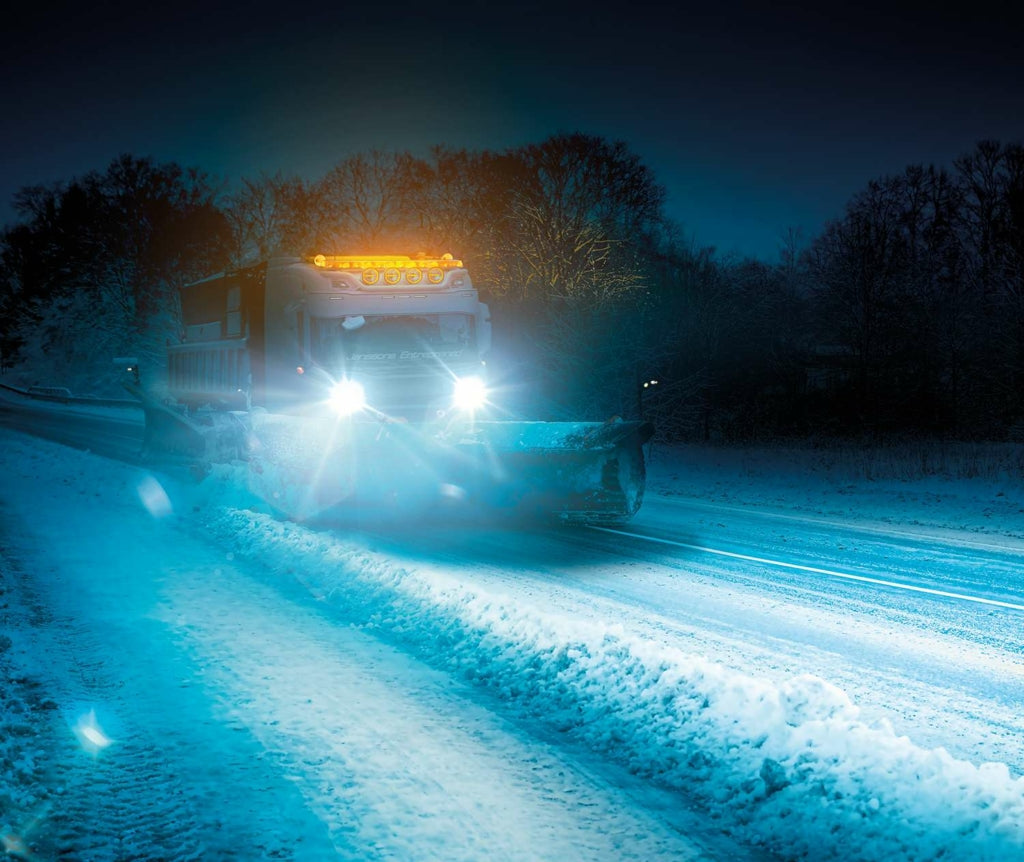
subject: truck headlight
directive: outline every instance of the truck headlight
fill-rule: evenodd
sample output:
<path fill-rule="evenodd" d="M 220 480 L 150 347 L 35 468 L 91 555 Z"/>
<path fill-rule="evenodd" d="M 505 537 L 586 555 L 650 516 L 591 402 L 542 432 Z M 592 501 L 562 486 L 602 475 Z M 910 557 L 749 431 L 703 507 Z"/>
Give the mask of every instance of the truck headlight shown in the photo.
<path fill-rule="evenodd" d="M 468 411 L 476 410 L 482 408 L 487 403 L 487 389 L 483 380 L 476 376 L 456 379 L 453 396 L 453 404 L 458 409 Z"/>
<path fill-rule="evenodd" d="M 361 384 L 355 381 L 346 379 L 333 384 L 328 401 L 335 412 L 342 416 L 353 415 L 366 407 L 365 392 Z"/>

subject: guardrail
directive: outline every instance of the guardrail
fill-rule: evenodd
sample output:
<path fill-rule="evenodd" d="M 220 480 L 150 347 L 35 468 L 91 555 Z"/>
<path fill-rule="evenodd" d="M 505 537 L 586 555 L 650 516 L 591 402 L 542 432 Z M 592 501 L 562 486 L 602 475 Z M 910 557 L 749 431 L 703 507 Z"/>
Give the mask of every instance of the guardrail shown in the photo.
<path fill-rule="evenodd" d="M 31 399 L 73 405 L 85 405 L 111 407 L 128 407 L 141 409 L 141 403 L 134 399 L 124 399 L 102 398 L 83 396 L 74 396 L 66 387 L 52 386 L 33 386 L 26 389 L 0 382 L 0 388 L 10 391 Z"/>

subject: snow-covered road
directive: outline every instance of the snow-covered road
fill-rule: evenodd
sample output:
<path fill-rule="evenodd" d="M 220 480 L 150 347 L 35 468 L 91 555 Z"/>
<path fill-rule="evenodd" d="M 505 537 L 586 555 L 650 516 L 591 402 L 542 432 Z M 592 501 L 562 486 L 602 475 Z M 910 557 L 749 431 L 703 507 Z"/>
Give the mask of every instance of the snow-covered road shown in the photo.
<path fill-rule="evenodd" d="M 255 559 L 245 560 L 200 532 L 208 510 L 189 511 L 186 491 L 130 467 L 16 435 L 3 434 L 6 476 L 0 512 L 7 669 L 23 691 L 6 691 L 14 708 L 4 717 L 6 781 L 19 789 L 3 799 L 7 846 L 34 841 L 38 858 L 115 859 L 399 858 L 404 859 L 683 859 L 748 857 L 665 789 L 651 788 L 581 747 L 567 747 L 515 722 L 472 684 L 439 671 L 340 616 L 329 602 Z"/>
<path fill-rule="evenodd" d="M 922 745 L 944 746 L 959 758 L 1007 763 L 1019 774 L 1024 773 L 1021 709 L 1024 684 L 1024 607 L 1021 603 L 1024 555 L 1010 539 L 999 551 L 946 544 L 946 539 L 881 535 L 877 529 L 819 520 L 776 520 L 759 511 L 723 513 L 693 501 L 655 497 L 630 527 L 509 536 L 437 529 L 400 538 L 378 535 L 366 539 L 368 545 L 420 569 L 428 558 L 522 601 L 536 600 L 539 592 L 547 604 L 572 617 L 587 618 L 599 607 L 602 618 L 620 622 L 646 639 L 701 652 L 728 666 L 776 681 L 811 672 L 838 685 L 872 718 L 885 718 Z M 977 598 L 1012 606 L 978 603 Z"/>
<path fill-rule="evenodd" d="M 720 491 L 700 500 L 663 471 L 639 518 L 624 531 L 468 529 L 443 525 L 383 532 L 281 522 L 228 475 L 194 485 L 3 431 L 5 480 L 0 498 L 0 568 L 4 591 L 0 661 L 10 679 L 0 715 L 0 778 L 10 784 L 0 822 L 9 847 L 29 834 L 40 858 L 152 858 L 721 859 L 770 857 L 817 859 L 1005 859 L 1024 854 L 1024 611 L 1024 537 L 1015 527 L 1013 499 L 992 529 L 964 532 L 956 506 L 924 506 L 898 524 L 881 505 L 859 514 L 841 510 L 849 495 L 819 500 L 811 494 L 762 483 L 749 501 Z M 98 725 L 83 736 L 82 718 L 92 712 Z"/>

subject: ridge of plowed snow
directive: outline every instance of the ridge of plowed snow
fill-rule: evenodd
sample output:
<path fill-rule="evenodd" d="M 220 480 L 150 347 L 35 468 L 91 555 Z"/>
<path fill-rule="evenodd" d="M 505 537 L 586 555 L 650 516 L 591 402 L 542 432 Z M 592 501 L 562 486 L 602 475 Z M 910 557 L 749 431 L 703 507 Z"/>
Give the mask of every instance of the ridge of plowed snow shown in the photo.
<path fill-rule="evenodd" d="M 667 785 L 697 797 L 734 835 L 790 857 L 812 859 L 1003 860 L 1024 854 L 1024 778 L 1013 778 L 1004 764 L 975 765 L 952 757 L 942 748 L 927 750 L 896 734 L 887 722 L 865 723 L 845 693 L 821 679 L 804 674 L 778 685 L 733 671 L 703 657 L 638 638 L 616 625 L 567 618 L 428 568 L 402 566 L 349 540 L 246 510 L 226 508 L 209 517 L 208 527 L 239 551 L 298 579 L 354 621 L 372 627 L 433 662 L 490 689 L 517 710 Z"/>

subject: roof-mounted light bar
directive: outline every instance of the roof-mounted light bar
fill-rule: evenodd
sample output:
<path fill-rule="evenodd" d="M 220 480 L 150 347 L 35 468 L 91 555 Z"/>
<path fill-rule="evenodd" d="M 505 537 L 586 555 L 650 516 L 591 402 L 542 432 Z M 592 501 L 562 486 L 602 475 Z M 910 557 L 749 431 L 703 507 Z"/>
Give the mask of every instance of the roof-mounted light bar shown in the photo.
<path fill-rule="evenodd" d="M 421 255 L 414 258 L 407 255 L 328 255 L 318 254 L 312 259 L 315 265 L 322 268 L 359 270 L 366 269 L 375 269 L 382 270 L 390 268 L 402 269 L 415 268 L 421 269 L 438 268 L 446 269 L 463 267 L 462 261 L 454 258 L 449 252 L 443 255 L 432 257 Z"/>
<path fill-rule="evenodd" d="M 363 285 L 370 287 L 388 287 L 397 285 L 402 281 L 411 285 L 418 285 L 425 279 L 428 284 L 437 285 L 444 281 L 446 270 L 463 267 L 462 261 L 454 258 L 449 252 L 439 257 L 395 255 L 316 255 L 312 261 L 319 268 L 353 271 L 360 271 Z"/>

